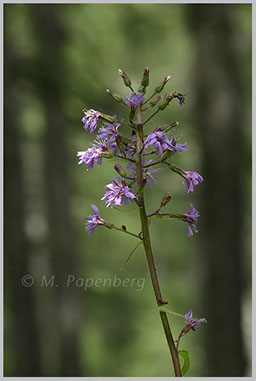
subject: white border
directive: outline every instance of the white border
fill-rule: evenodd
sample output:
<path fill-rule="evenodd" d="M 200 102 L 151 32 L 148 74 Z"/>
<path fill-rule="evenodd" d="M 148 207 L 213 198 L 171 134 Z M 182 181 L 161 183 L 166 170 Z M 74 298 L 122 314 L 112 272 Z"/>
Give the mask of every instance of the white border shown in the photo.
<path fill-rule="evenodd" d="M 247 0 L 241 1 L 237 0 L 215 1 L 192 0 L 186 1 L 181 0 L 173 1 L 164 0 L 160 1 L 138 1 L 134 0 L 126 1 L 85 1 L 81 0 L 69 1 L 54 0 L 56 1 L 45 0 L 7 1 L 0 0 L 1 5 L 0 10 L 1 28 L 2 32 L 1 37 L 1 63 L 2 73 L 1 77 L 3 85 L 3 4 L 23 4 L 27 3 L 64 4 L 88 4 L 92 3 L 105 4 L 113 4 L 127 3 L 134 4 L 138 3 L 143 4 L 166 4 L 170 3 L 175 4 L 228 4 L 252 4 L 252 81 L 252 105 L 256 105 L 255 88 L 255 46 L 256 32 L 255 28 L 256 14 L 256 0 Z M 32 381 L 37 380 L 59 381 L 64 379 L 67 381 L 76 381 L 89 380 L 93 381 L 110 380 L 114 379 L 116 381 L 127 380 L 149 380 L 156 381 L 173 380 L 177 377 L 3 377 L 3 303 L 1 303 L 0 310 L 0 317 L 1 321 L 0 330 L 0 380 L 10 379 L 11 380 L 28 380 Z M 252 228 L 252 317 L 252 322 L 256 321 L 255 292 L 256 283 L 253 275 L 256 273 L 256 262 L 254 256 L 256 241 L 256 213 L 255 198 L 252 197 Z M 252 195 L 253 197 L 256 187 L 256 174 L 255 169 L 256 157 L 255 148 L 256 144 L 255 123 L 255 107 L 253 107 L 252 114 L 252 141 L 253 145 L 252 166 Z M 195 381 L 201 378 L 204 380 L 233 380 L 250 381 L 256 379 L 255 360 L 252 354 L 252 377 L 189 377 L 190 381 Z M 1 157 L 0 161 L 1 165 L 0 167 L 2 171 L 0 196 L 1 204 L 1 210 L 3 211 L 3 127 L 0 135 L 2 140 L 0 147 Z M 2 251 L 1 260 L 1 276 L 0 293 L 1 299 L 3 302 L 3 229 L 1 229 L 0 238 Z M 253 353 L 255 356 L 256 334 L 256 330 L 254 326 L 252 328 L 252 345 Z M 1 100 L 2 122 L 3 120 L 3 88 L 2 86 Z M 1 222 L 3 228 L 3 212 L 2 214 Z M 235 340 L 235 332 L 234 337 Z"/>

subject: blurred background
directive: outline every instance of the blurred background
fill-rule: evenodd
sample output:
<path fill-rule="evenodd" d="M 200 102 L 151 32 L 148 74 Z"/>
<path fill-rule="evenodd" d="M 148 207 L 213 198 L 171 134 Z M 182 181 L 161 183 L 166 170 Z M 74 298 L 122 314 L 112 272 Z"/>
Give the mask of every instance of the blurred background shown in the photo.
<path fill-rule="evenodd" d="M 127 91 L 118 73 L 119 68 L 127 72 L 135 85 L 141 78 L 144 67 L 150 66 L 150 91 L 167 75 L 172 75 L 166 91 L 183 91 L 186 95 L 186 105 L 182 107 L 175 101 L 150 124 L 151 130 L 158 125 L 178 120 L 183 142 L 187 142 L 189 152 L 176 154 L 174 162 L 186 170 L 195 170 L 204 176 L 204 182 L 188 198 L 178 176 L 163 169 L 154 176 L 159 183 L 146 191 L 148 210 L 155 211 L 164 193 L 169 192 L 174 196 L 169 208 L 178 212 L 187 212 L 191 201 L 200 212 L 199 233 L 187 239 L 187 225 L 177 221 L 155 221 L 151 225 L 152 242 L 164 298 L 168 299 L 171 310 L 185 315 L 191 307 L 196 318 L 207 317 L 208 324 L 182 338 L 180 348 L 190 351 L 191 367 L 187 376 L 251 376 L 251 5 L 247 4 L 51 4 L 4 4 L 4 11 L 4 182 L 4 291 L 4 376 L 142 376 L 173 376 L 171 361 L 158 313 L 154 311 L 155 301 L 142 246 L 138 249 L 123 272 L 120 268 L 135 245 L 134 238 L 99 227 L 90 238 L 85 231 L 83 218 L 91 213 L 90 204 L 97 204 L 102 217 L 120 226 L 124 224 L 132 231 L 140 231 L 137 211 L 127 213 L 107 208 L 101 198 L 113 172 L 114 161 L 110 160 L 88 172 L 85 165 L 78 166 L 77 151 L 86 150 L 95 137 L 82 129 L 81 117 L 84 107 L 124 117 L 126 109 L 112 100 L 105 90 L 109 88 L 125 96 Z M 81 281 L 67 288 L 67 278 L 71 274 L 76 278 L 145 279 L 145 286 L 113 287 L 90 287 L 85 292 Z M 184 325 L 184 319 L 169 315 L 175 339 Z M 26 273 L 34 278 L 32 287 L 23 287 L 21 281 Z M 55 282 L 41 288 L 42 279 L 50 280 L 53 274 Z M 123 210 L 134 209 L 131 204 Z"/>

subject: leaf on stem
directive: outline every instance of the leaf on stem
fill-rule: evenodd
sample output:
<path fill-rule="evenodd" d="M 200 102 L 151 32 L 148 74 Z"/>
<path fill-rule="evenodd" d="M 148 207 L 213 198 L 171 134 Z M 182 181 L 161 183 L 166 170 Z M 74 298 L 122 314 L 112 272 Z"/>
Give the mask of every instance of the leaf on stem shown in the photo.
<path fill-rule="evenodd" d="M 180 350 L 179 352 L 178 350 L 178 355 L 181 355 L 183 358 L 184 362 L 183 366 L 181 370 L 182 376 L 184 376 L 188 371 L 190 366 L 190 362 L 189 353 L 187 350 Z"/>
<path fill-rule="evenodd" d="M 123 266 L 119 269 L 121 270 L 125 270 L 124 269 L 128 263 L 131 258 L 133 254 L 136 250 L 143 242 L 144 241 L 140 241 L 135 247 L 129 255 Z"/>

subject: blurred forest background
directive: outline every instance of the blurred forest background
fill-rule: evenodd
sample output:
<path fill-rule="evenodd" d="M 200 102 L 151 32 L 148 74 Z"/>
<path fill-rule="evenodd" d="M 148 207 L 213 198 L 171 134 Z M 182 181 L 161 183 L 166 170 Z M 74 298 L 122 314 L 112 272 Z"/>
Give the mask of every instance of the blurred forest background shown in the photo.
<path fill-rule="evenodd" d="M 144 254 L 141 246 L 124 271 L 120 269 L 136 242 L 123 234 L 98 228 L 90 238 L 85 231 L 83 218 L 91 213 L 90 205 L 94 203 L 99 207 L 100 215 L 119 226 L 124 224 L 133 231 L 139 231 L 138 212 L 124 213 L 105 207 L 105 202 L 100 200 L 113 173 L 113 161 L 107 161 L 87 173 L 86 166 L 78 166 L 77 151 L 86 150 L 95 137 L 83 130 L 81 120 L 84 107 L 124 117 L 125 108 L 114 102 L 104 89 L 109 88 L 125 96 L 127 91 L 118 73 L 119 68 L 123 69 L 135 83 L 140 79 L 145 66 L 149 66 L 151 91 L 165 75 L 172 75 L 166 91 L 183 91 L 186 95 L 186 105 L 181 107 L 174 101 L 151 125 L 152 129 L 162 123 L 178 120 L 183 142 L 187 141 L 188 153 L 175 155 L 175 163 L 187 170 L 195 170 L 204 176 L 204 182 L 188 198 L 179 177 L 164 170 L 155 174 L 159 184 L 147 190 L 146 199 L 149 210 L 155 210 L 163 194 L 169 191 L 173 195 L 172 210 L 187 212 L 191 200 L 200 212 L 199 233 L 187 239 L 187 225 L 176 221 L 156 221 L 151 224 L 152 241 L 163 294 L 169 302 L 168 309 L 184 314 L 192 307 L 195 317 L 207 317 L 208 324 L 183 338 L 180 348 L 190 350 L 191 368 L 187 376 L 251 376 L 251 32 L 251 4 L 237 4 L 4 4 L 4 11 L 4 242 L 4 277 L 5 287 L 4 330 L 4 376 L 173 376 L 170 357 L 158 313 L 154 313 L 155 303 Z M 133 287 L 90 287 L 85 293 L 82 287 L 65 287 L 69 273 L 84 278 L 145 278 L 145 288 L 139 292 Z M 169 315 L 175 338 L 184 325 L 184 319 Z M 43 274 L 49 279 L 54 274 L 59 287 L 40 287 Z M 32 287 L 22 287 L 21 280 L 26 273 L 32 275 L 36 281 Z"/>

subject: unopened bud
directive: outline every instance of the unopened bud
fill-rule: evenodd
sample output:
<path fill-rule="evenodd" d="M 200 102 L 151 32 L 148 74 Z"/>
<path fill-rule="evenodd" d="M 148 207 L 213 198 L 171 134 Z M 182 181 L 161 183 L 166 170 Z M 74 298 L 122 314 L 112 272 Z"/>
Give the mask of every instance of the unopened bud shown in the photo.
<path fill-rule="evenodd" d="M 171 78 L 169 75 L 165 77 L 155 89 L 156 94 L 157 93 L 160 93 L 163 89 L 166 84 L 170 79 Z"/>
<path fill-rule="evenodd" d="M 118 134 L 117 136 L 116 134 L 116 143 L 121 152 L 123 152 L 125 147 L 124 144 L 122 137 Z"/>
<path fill-rule="evenodd" d="M 114 168 L 119 175 L 124 178 L 128 175 L 127 174 L 124 169 L 123 169 L 121 165 L 117 164 L 115 164 Z"/>
<path fill-rule="evenodd" d="M 160 207 L 162 207 L 166 205 L 167 203 L 171 201 L 172 197 L 170 193 L 166 193 L 163 197 L 161 201 L 161 203 Z"/>
<path fill-rule="evenodd" d="M 149 84 L 149 69 L 147 66 L 144 70 L 142 79 L 141 84 L 144 88 L 148 86 Z"/>
<path fill-rule="evenodd" d="M 101 113 L 100 112 L 99 118 L 100 118 L 112 124 L 115 123 L 116 120 L 115 117 Z"/>
<path fill-rule="evenodd" d="M 122 103 L 123 101 L 122 97 L 118 94 L 108 89 L 106 90 L 109 95 L 116 101 L 119 103 Z"/>
<path fill-rule="evenodd" d="M 131 86 L 131 81 L 127 75 L 123 70 L 119 69 L 119 73 L 123 79 L 125 86 L 126 86 L 130 88 Z"/>
<path fill-rule="evenodd" d="M 173 95 L 171 94 L 169 94 L 163 101 L 162 103 L 158 105 L 158 109 L 162 111 L 163 110 L 168 106 L 170 102 L 173 98 Z"/>

